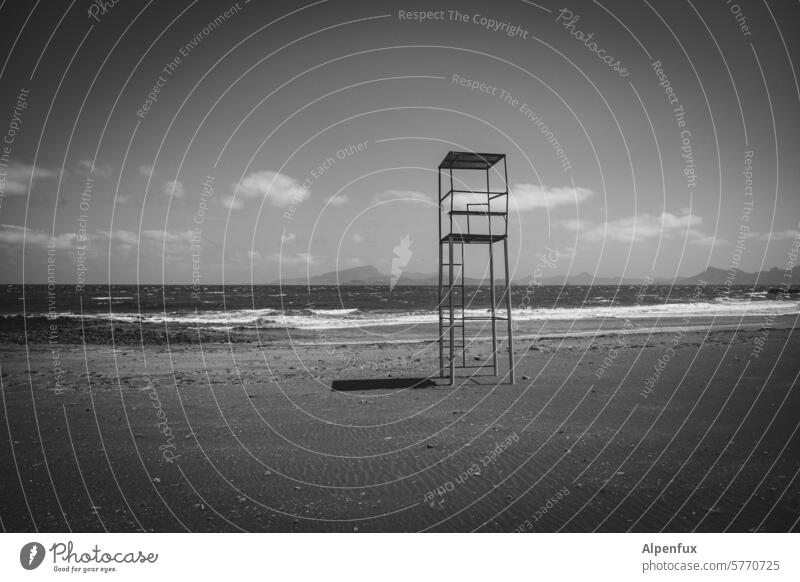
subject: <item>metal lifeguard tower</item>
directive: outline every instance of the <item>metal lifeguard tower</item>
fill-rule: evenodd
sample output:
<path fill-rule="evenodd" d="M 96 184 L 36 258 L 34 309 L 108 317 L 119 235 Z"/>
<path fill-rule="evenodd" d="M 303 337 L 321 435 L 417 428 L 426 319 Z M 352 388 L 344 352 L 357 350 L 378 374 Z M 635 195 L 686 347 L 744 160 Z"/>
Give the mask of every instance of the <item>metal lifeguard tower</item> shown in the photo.
<path fill-rule="evenodd" d="M 506 321 L 509 368 L 509 383 L 514 384 L 514 372 L 510 285 L 507 238 L 508 230 L 508 188 L 506 154 L 450 151 L 438 167 L 439 215 L 439 300 L 438 307 L 440 378 L 449 378 L 451 386 L 455 383 L 456 369 L 483 368 L 488 362 L 475 366 L 467 364 L 468 338 L 466 331 L 467 322 L 475 322 L 483 328 L 490 322 L 492 346 L 491 364 L 494 377 L 498 375 L 498 352 L 497 321 Z M 465 250 L 474 244 L 488 248 L 490 304 L 483 315 L 467 315 L 464 271 L 467 257 Z M 505 281 L 500 301 L 505 300 L 505 316 L 498 315 L 495 275 L 494 252 L 496 243 L 502 243 Z M 470 301 L 470 308 L 477 302 L 478 288 Z M 502 173 L 499 165 L 502 161 Z"/>

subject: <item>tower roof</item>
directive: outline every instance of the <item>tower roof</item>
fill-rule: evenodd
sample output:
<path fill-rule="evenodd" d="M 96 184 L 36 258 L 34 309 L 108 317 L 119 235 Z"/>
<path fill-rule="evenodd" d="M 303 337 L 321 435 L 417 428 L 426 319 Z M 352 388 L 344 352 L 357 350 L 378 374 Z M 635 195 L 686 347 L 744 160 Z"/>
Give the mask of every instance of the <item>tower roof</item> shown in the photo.
<path fill-rule="evenodd" d="M 454 151 L 450 151 L 439 165 L 439 169 L 464 169 L 485 170 L 492 167 L 498 162 L 505 157 L 505 154 L 489 153 L 481 153 Z"/>

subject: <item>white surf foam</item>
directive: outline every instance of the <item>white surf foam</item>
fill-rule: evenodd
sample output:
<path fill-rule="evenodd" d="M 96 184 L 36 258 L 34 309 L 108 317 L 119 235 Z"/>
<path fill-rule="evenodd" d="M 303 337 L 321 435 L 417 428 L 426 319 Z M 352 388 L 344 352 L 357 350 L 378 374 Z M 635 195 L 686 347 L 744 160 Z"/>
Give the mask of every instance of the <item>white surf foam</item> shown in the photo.
<path fill-rule="evenodd" d="M 348 329 L 381 326 L 411 326 L 423 324 L 436 324 L 439 314 L 435 311 L 398 312 L 394 311 L 366 312 L 352 309 L 313 309 L 280 311 L 271 309 L 165 313 L 102 312 L 83 315 L 88 320 L 112 320 L 122 322 L 169 323 L 227 328 L 248 328 L 271 329 L 289 328 L 310 330 L 319 329 Z M 596 305 L 581 307 L 557 308 L 512 309 L 512 318 L 517 321 L 564 321 L 618 319 L 640 319 L 773 316 L 784 315 L 800 315 L 800 301 L 786 300 L 760 300 L 756 301 L 724 299 L 708 302 L 623 306 Z M 470 317 L 488 316 L 487 309 L 467 309 L 464 314 Z M 57 317 L 80 318 L 79 314 L 59 313 Z"/>

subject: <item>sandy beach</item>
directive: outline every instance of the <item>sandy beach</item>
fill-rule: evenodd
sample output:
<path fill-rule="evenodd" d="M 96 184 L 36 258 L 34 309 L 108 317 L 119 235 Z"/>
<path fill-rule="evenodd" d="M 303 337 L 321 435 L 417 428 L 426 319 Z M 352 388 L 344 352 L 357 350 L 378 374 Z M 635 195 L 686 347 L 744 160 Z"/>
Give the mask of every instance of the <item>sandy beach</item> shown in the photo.
<path fill-rule="evenodd" d="M 194 330 L 123 324 L 59 325 L 57 336 L 48 335 L 48 322 L 8 318 L 3 329 L 0 462 L 3 472 L 0 517 L 6 531 L 574 531 L 797 531 L 800 514 L 798 391 L 800 340 L 795 317 L 778 317 L 767 324 L 756 318 L 721 321 L 637 321 L 634 329 L 622 329 L 618 322 L 593 322 L 581 328 L 528 326 L 516 331 L 516 385 L 500 383 L 483 369 L 451 386 L 435 378 L 439 354 L 427 328 L 385 342 L 386 329 L 371 340 L 367 330 L 322 339 L 314 333 Z M 469 353 L 475 366 L 484 363 L 489 345 L 478 341 Z"/>

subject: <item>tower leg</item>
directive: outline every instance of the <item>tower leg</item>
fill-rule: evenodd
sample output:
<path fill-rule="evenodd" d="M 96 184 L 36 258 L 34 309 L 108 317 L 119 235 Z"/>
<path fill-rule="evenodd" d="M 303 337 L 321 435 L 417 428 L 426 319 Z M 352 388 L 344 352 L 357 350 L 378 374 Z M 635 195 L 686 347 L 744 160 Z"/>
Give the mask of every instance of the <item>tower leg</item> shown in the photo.
<path fill-rule="evenodd" d="M 460 287 L 461 291 L 460 306 L 461 335 L 462 353 L 462 366 L 466 367 L 466 338 L 465 331 L 466 327 L 465 312 L 465 308 L 466 304 L 465 299 L 465 283 L 464 285 L 465 269 L 464 245 L 463 241 L 460 245 Z"/>
<path fill-rule="evenodd" d="M 497 375 L 498 371 L 497 358 L 496 316 L 496 301 L 494 279 L 493 243 L 489 243 L 488 247 L 489 249 L 490 277 L 490 290 L 491 312 L 492 346 L 492 363 L 493 375 Z"/>
<path fill-rule="evenodd" d="M 454 285 L 454 273 L 453 252 L 454 246 L 452 240 L 450 240 L 448 249 L 449 255 L 448 259 L 449 263 L 449 285 L 448 289 L 449 311 L 449 335 L 450 347 L 449 351 L 450 385 L 454 385 L 455 381 L 455 350 L 454 315 L 453 295 Z"/>
<path fill-rule="evenodd" d="M 439 246 L 439 271 L 438 310 L 438 332 L 439 354 L 439 377 L 444 379 L 444 341 L 443 318 L 443 298 L 442 294 L 443 276 L 443 246 L 440 241 Z"/>
<path fill-rule="evenodd" d="M 511 305 L 510 280 L 508 254 L 507 239 L 503 239 L 503 245 L 505 268 L 505 287 L 507 319 L 508 346 L 509 368 L 509 379 L 511 385 L 515 383 L 514 361 L 512 324 L 511 313 Z"/>

